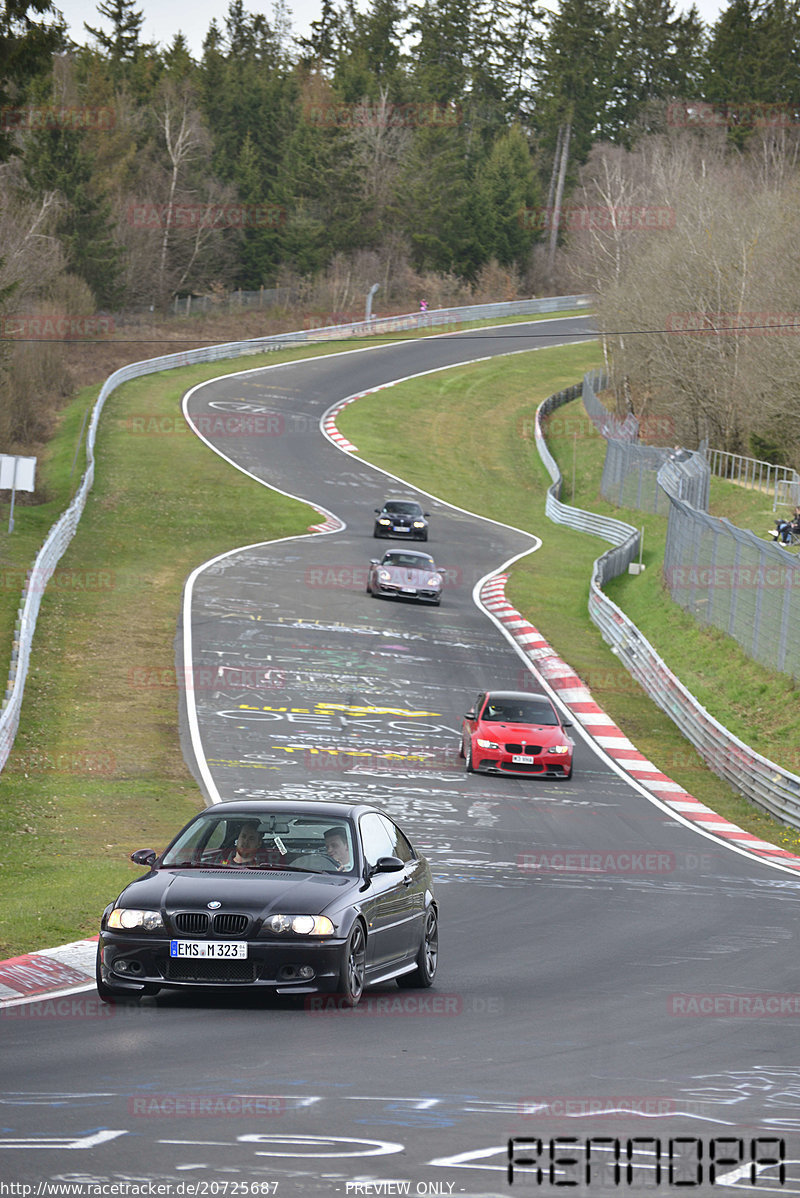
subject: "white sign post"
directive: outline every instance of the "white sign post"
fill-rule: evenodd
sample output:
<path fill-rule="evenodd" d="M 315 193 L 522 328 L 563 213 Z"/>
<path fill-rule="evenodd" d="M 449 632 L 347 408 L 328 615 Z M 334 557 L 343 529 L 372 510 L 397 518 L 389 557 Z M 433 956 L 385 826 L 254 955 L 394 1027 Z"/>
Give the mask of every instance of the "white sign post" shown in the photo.
<path fill-rule="evenodd" d="M 37 459 L 33 457 L 25 457 L 13 455 L 0 454 L 0 490 L 10 489 L 12 493 L 9 520 L 8 532 L 12 533 L 14 526 L 14 520 L 13 516 L 16 490 L 21 490 L 31 492 L 35 491 L 35 468 Z"/>

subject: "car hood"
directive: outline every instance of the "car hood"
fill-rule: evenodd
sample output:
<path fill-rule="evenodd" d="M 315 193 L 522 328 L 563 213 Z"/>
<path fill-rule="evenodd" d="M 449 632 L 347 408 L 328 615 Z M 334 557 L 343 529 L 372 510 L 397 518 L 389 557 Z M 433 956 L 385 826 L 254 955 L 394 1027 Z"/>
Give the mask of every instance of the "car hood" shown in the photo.
<path fill-rule="evenodd" d="M 499 721 L 481 723 L 479 735 L 488 739 L 501 739 L 517 742 L 550 744 L 557 743 L 563 743 L 569 740 L 566 731 L 556 725 L 539 725 L 512 723 L 507 723 Z"/>
<path fill-rule="evenodd" d="M 131 883 L 120 895 L 118 905 L 173 911 L 182 910 L 206 910 L 209 902 L 216 901 L 222 905 L 215 910 L 245 912 L 254 917 L 265 917 L 276 912 L 296 914 L 318 914 L 359 884 L 358 879 L 350 876 L 270 871 L 210 869 L 175 870 L 164 869 L 155 871 Z"/>
<path fill-rule="evenodd" d="M 392 581 L 404 585 L 420 586 L 426 584 L 428 579 L 435 573 L 440 572 L 429 569 L 414 569 L 403 566 L 382 566 L 378 567 L 388 571 Z"/>

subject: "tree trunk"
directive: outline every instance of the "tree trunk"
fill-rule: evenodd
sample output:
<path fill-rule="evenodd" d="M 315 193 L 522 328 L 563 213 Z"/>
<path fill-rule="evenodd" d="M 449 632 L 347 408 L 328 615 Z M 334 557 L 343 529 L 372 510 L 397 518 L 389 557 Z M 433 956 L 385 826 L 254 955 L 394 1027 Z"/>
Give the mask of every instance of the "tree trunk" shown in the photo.
<path fill-rule="evenodd" d="M 552 214 L 549 251 L 549 267 L 552 272 L 553 268 L 561 215 L 561 208 L 568 160 L 571 135 L 571 121 L 567 121 L 564 127 L 557 184 Z"/>

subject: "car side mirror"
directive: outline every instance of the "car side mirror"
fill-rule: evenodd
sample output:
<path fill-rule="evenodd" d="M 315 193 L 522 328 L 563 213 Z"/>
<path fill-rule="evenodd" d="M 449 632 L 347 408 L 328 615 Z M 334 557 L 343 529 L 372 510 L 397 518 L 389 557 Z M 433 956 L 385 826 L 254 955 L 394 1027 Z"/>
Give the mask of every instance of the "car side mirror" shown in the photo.
<path fill-rule="evenodd" d="M 158 858 L 158 854 L 154 850 L 148 849 L 143 849 L 134 851 L 130 856 L 130 860 L 136 864 L 150 868 L 154 865 Z"/>
<path fill-rule="evenodd" d="M 562 719 L 561 724 L 564 729 L 573 727 L 573 723 L 571 721 L 563 720 Z"/>
<path fill-rule="evenodd" d="M 430 517 L 430 513 L 428 512 L 423 512 L 423 517 L 428 518 Z"/>
<path fill-rule="evenodd" d="M 400 858 L 393 856 L 385 856 L 378 859 L 371 872 L 373 873 L 382 873 L 399 872 L 404 869 L 404 863 Z"/>
<path fill-rule="evenodd" d="M 375 514 L 380 514 L 381 509 L 374 509 Z"/>
<path fill-rule="evenodd" d="M 465 714 L 463 718 L 471 720 L 476 718 L 476 714 L 474 710 L 470 710 Z"/>
<path fill-rule="evenodd" d="M 380 564 L 380 559 L 370 559 L 370 565 L 376 565 Z"/>

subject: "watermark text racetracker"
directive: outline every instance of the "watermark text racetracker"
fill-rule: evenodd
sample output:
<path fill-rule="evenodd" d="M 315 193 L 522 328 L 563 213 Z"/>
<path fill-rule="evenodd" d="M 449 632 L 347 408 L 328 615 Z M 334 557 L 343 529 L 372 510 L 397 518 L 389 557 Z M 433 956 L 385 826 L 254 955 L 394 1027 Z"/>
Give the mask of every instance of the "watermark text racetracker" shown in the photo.
<path fill-rule="evenodd" d="M 427 992 L 416 994 L 366 994 L 356 1008 L 349 1004 L 345 995 L 327 994 L 309 996 L 305 1001 L 305 1010 L 311 1014 L 322 1015 L 342 1014 L 347 1017 L 359 1019 L 372 1016 L 411 1018 L 430 1017 L 458 1017 L 466 1014 L 484 1016 L 501 1016 L 505 1007 L 501 996 L 463 995 L 451 993 Z"/>
<path fill-rule="evenodd" d="M 129 687 L 138 690 L 183 690 L 189 693 L 226 693 L 250 690 L 261 692 L 268 690 L 282 690 L 286 685 L 286 676 L 283 670 L 273 668 L 216 665 L 204 667 L 199 666 L 179 671 L 171 667 L 134 666 L 128 669 L 127 678 Z"/>
<path fill-rule="evenodd" d="M 794 311 L 773 310 L 713 312 L 700 310 L 669 313 L 666 319 L 665 328 L 667 332 L 704 336 L 747 334 L 759 336 L 770 335 L 791 335 L 800 333 L 800 312 Z"/>
<path fill-rule="evenodd" d="M 574 205 L 566 204 L 562 207 L 542 206 L 521 208 L 518 213 L 518 222 L 523 228 L 547 231 L 557 227 L 564 231 L 658 231 L 674 228 L 676 217 L 674 208 L 663 205 Z"/>
<path fill-rule="evenodd" d="M 129 434 L 144 436 L 166 436 L 183 435 L 194 432 L 206 437 L 235 437 L 282 436 L 286 430 L 283 413 L 262 411 L 258 413 L 235 412 L 192 415 L 190 423 L 181 415 L 134 414 L 125 419 L 123 427 Z"/>
<path fill-rule="evenodd" d="M 186 204 L 169 203 L 157 204 L 143 202 L 129 205 L 127 212 L 128 225 L 136 229 L 208 230 L 213 229 L 278 229 L 286 223 L 286 209 L 274 204 L 228 204 L 208 203 Z"/>
<path fill-rule="evenodd" d="M 287 1109 L 286 1101 L 282 1096 L 260 1094 L 190 1093 L 149 1093 L 130 1096 L 127 1103 L 128 1113 L 134 1117 L 149 1118 L 259 1118 L 282 1116 Z"/>
<path fill-rule="evenodd" d="M 365 589 L 370 567 L 343 563 L 338 565 L 324 564 L 310 565 L 305 569 L 304 579 L 305 585 L 311 588 L 328 589 Z M 457 567 L 441 566 L 437 564 L 435 571 L 443 577 L 443 587 L 453 588 L 463 584 L 463 571 Z M 475 571 L 475 582 L 482 575 Z"/>
<path fill-rule="evenodd" d="M 71 341 L 92 340 L 113 335 L 115 327 L 114 320 L 110 315 L 102 314 L 87 316 L 74 316 L 57 313 L 32 313 L 4 316 L 0 316 L 0 340 L 51 341 Z"/>

